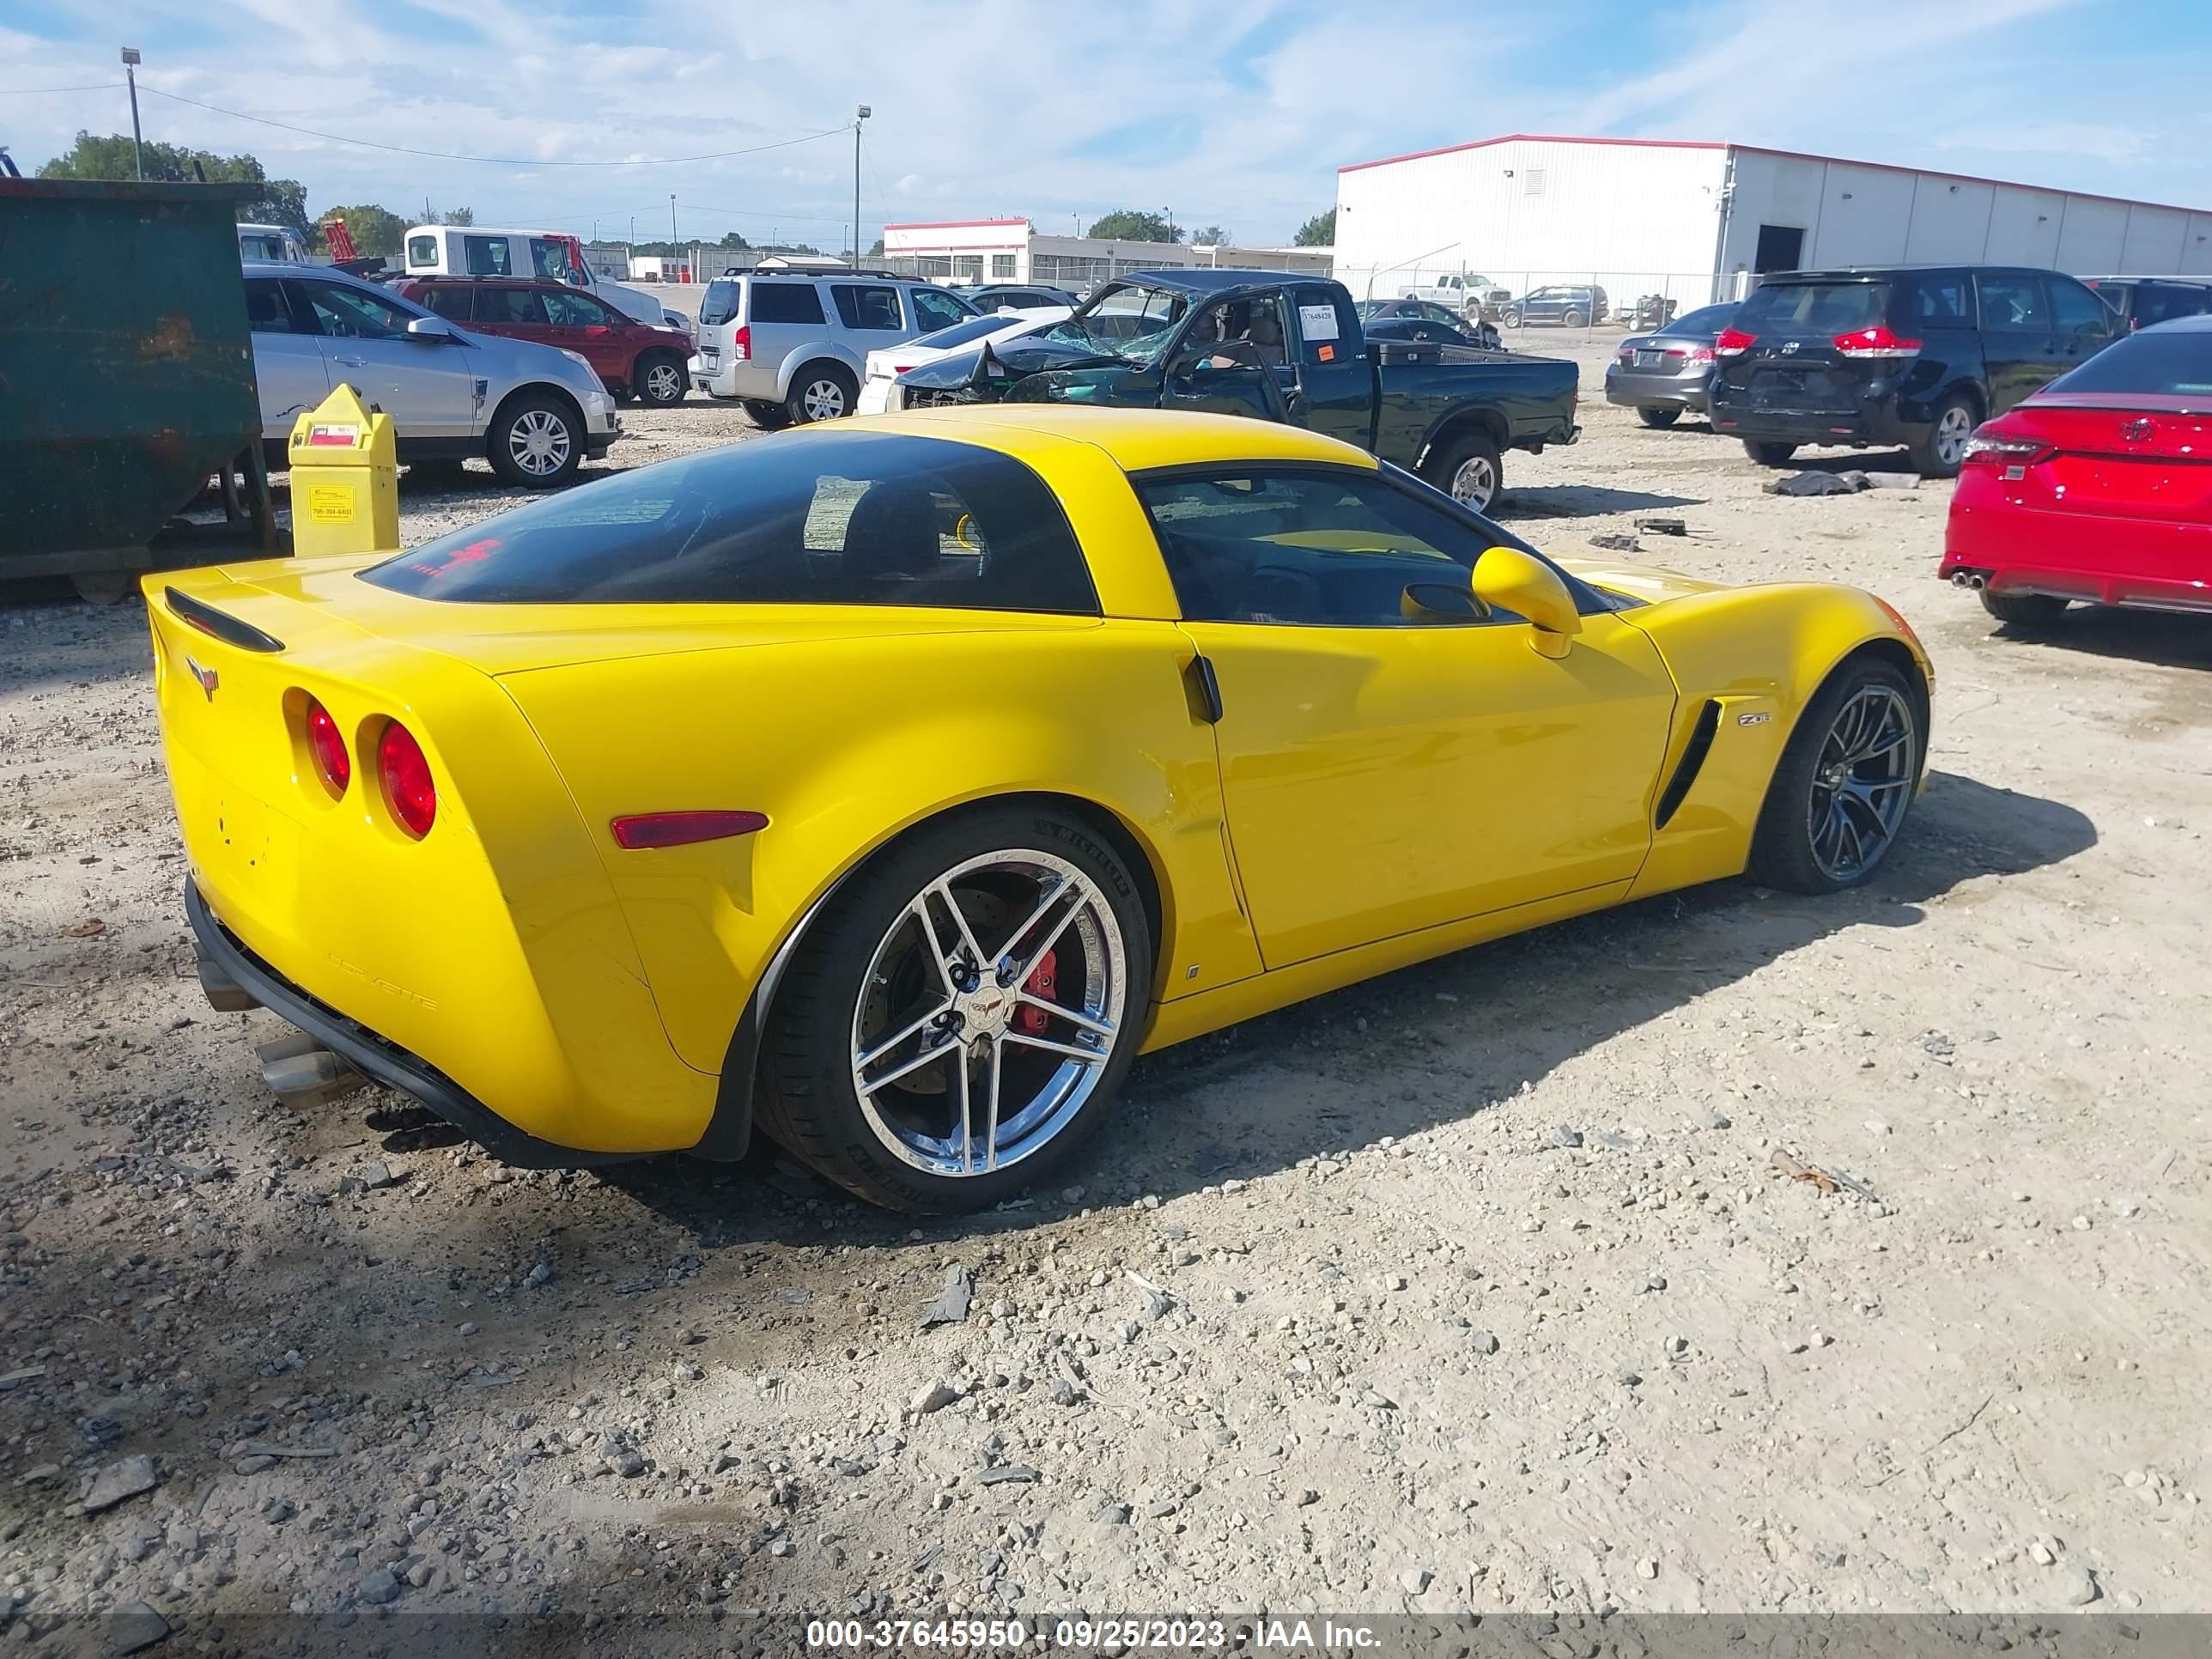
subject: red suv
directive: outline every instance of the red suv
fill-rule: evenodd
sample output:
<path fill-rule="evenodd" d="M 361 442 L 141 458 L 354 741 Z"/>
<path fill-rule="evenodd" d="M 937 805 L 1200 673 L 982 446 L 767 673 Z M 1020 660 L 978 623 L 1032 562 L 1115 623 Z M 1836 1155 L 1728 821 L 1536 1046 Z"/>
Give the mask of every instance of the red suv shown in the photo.
<path fill-rule="evenodd" d="M 688 363 L 695 348 L 690 336 L 672 329 L 634 321 L 597 299 L 560 283 L 525 279 L 440 277 L 410 280 L 398 286 L 400 295 L 475 332 L 528 340 L 575 352 L 586 359 L 610 391 L 653 406 L 672 406 L 683 401 L 689 388 Z"/>

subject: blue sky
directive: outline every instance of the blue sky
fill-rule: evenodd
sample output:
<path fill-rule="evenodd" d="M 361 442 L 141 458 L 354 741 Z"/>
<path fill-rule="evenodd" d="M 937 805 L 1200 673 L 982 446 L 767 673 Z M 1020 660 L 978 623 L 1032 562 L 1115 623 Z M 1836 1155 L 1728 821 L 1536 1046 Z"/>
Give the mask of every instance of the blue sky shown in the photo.
<path fill-rule="evenodd" d="M 2201 0 L 1716 0 L 1691 4 L 1561 0 L 1480 6 L 1231 0 L 1039 9 L 1033 0 L 745 7 L 719 0 L 381 0 L 324 9 L 286 0 L 210 0 L 186 11 L 161 0 L 0 0 L 0 135 L 27 172 L 83 128 L 128 131 L 122 91 L 30 92 L 118 81 L 118 46 L 143 50 L 142 111 L 149 137 L 260 156 L 271 173 L 304 181 L 312 209 L 374 200 L 404 214 L 466 203 L 480 219 L 665 237 L 672 192 L 681 234 L 714 240 L 728 229 L 842 246 L 853 190 L 848 134 L 719 161 L 661 167 L 643 161 L 771 144 L 848 123 L 856 101 L 872 104 L 861 181 L 867 237 L 884 222 L 1024 215 L 1054 232 L 1119 205 L 1170 210 L 1182 226 L 1224 225 L 1246 242 L 1283 241 L 1306 216 L 1331 205 L 1339 164 L 1512 131 L 1723 139 L 2212 208 L 2212 111 L 2201 89 L 2212 52 L 2212 6 Z M 503 166 L 394 155 L 254 125 L 160 97 L 156 90 L 337 135 L 533 164 Z"/>

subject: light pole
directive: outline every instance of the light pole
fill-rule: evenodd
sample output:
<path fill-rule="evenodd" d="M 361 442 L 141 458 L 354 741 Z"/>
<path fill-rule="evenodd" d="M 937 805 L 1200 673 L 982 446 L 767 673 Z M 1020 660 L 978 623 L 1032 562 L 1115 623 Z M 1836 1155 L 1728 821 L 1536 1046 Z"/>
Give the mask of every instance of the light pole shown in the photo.
<path fill-rule="evenodd" d="M 143 61 L 139 49 L 127 46 L 121 48 L 121 61 L 125 69 L 129 91 L 133 127 L 134 168 L 137 179 L 143 183 L 144 178 L 140 121 L 135 82 L 135 69 Z"/>
<path fill-rule="evenodd" d="M 672 258 L 674 254 L 677 238 L 677 196 L 672 192 L 669 196 L 671 216 L 671 233 L 670 244 Z"/>
<path fill-rule="evenodd" d="M 858 270 L 860 261 L 860 191 L 862 123 L 872 115 L 872 106 L 862 104 L 856 106 L 856 118 L 854 125 L 854 205 L 852 258 L 854 269 Z"/>

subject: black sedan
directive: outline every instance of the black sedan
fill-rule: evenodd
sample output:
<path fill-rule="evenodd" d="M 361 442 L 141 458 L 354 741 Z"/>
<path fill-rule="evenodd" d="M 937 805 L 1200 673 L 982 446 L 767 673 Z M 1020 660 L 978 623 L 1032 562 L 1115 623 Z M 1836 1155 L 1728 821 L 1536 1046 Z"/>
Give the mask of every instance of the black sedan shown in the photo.
<path fill-rule="evenodd" d="M 1419 300 L 1362 301 L 1356 305 L 1365 338 L 1402 340 L 1501 349 L 1501 340 L 1494 325 L 1463 319 L 1440 304 Z"/>
<path fill-rule="evenodd" d="M 1075 306 L 1079 301 L 1072 293 L 1049 285 L 1000 283 L 957 285 L 951 289 L 987 314 L 1006 308 L 1017 310 Z"/>
<path fill-rule="evenodd" d="M 1656 332 L 1625 338 L 1607 368 L 1605 386 L 1607 402 L 1635 408 L 1643 424 L 1657 428 L 1673 425 L 1686 410 L 1702 413 L 1707 410 L 1707 389 L 1715 365 L 1714 344 L 1720 332 L 1729 325 L 1738 307 L 1732 302 L 1698 308 L 1674 319 Z"/>

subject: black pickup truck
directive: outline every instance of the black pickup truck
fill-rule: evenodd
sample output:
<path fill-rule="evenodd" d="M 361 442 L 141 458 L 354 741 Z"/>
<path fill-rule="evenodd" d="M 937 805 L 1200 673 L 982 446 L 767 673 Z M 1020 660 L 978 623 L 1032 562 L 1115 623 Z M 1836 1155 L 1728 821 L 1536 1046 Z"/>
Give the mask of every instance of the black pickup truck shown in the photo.
<path fill-rule="evenodd" d="M 1207 410 L 1275 419 L 1340 438 L 1413 471 L 1477 509 L 1486 509 L 1502 488 L 1501 452 L 1576 442 L 1577 365 L 1563 361 L 1431 343 L 1365 340 L 1350 293 L 1337 282 L 1269 271 L 1203 268 L 1133 271 L 1103 288 L 1066 320 L 1030 335 L 960 352 L 908 371 L 897 380 L 896 408 L 977 401 L 1057 402 Z"/>

